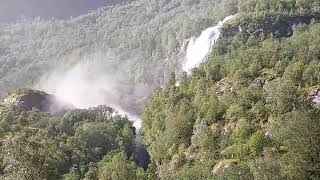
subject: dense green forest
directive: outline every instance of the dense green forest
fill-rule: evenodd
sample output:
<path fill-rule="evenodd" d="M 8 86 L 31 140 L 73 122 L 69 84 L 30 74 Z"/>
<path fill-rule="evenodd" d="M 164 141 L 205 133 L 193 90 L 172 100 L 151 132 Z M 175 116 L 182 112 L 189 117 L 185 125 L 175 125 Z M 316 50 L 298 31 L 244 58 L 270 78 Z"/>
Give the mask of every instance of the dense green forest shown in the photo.
<path fill-rule="evenodd" d="M 0 104 L 0 114 L 1 162 L 1 179 L 78 179 L 82 178 L 91 179 L 110 179 L 110 177 L 134 177 L 139 176 L 144 173 L 142 169 L 138 168 L 133 162 L 134 159 L 129 159 L 132 155 L 134 149 L 135 130 L 128 118 L 120 115 L 112 108 L 105 106 L 101 106 L 84 110 L 68 110 L 63 117 L 58 117 L 34 108 L 30 110 L 18 103 L 23 102 L 27 103 L 30 100 L 21 100 L 21 98 L 36 94 L 40 96 L 44 96 L 44 93 L 27 89 L 18 89 L 10 95 L 10 98 L 16 98 L 16 103 L 9 104 L 7 103 Z M 113 173 L 113 169 L 118 166 L 125 169 L 125 174 L 119 170 Z"/>
<path fill-rule="evenodd" d="M 293 0 L 279 1 L 244 0 L 239 2 L 239 13 L 237 19 L 230 22 L 223 29 L 223 35 L 214 47 L 211 54 L 206 63 L 202 64 L 200 68 L 194 69 L 192 76 L 182 75 L 179 79 L 173 75 L 165 88 L 159 88 L 155 90 L 148 103 L 143 114 L 143 138 L 151 157 L 152 162 L 151 166 L 160 179 L 319 179 L 320 149 L 320 115 L 319 106 L 312 98 L 317 92 L 319 98 L 320 72 L 320 42 L 319 1 L 297 1 Z"/>
<path fill-rule="evenodd" d="M 124 5 L 103 8 L 86 15 L 66 20 L 21 19 L 14 23 L 0 24 L 0 93 L 4 100 L 0 107 L 0 179 L 60 179 L 77 180 L 112 179 L 116 180 L 143 179 L 237 179 L 250 180 L 289 179 L 320 179 L 320 21 L 320 2 L 315 0 L 152 0 L 136 0 Z M 144 83 L 150 91 L 156 86 L 144 107 L 141 117 L 143 122 L 142 139 L 150 156 L 150 165 L 146 169 L 138 167 L 134 151 L 135 129 L 127 117 L 122 116 L 110 107 L 103 105 L 88 109 L 66 108 L 62 115 L 54 115 L 39 108 L 24 108 L 23 99 L 33 94 L 48 96 L 44 92 L 15 88 L 35 85 L 43 75 L 62 64 L 67 68 L 90 56 L 102 58 L 107 55 L 113 57 L 107 62 L 109 67 L 106 71 L 120 77 L 119 81 L 134 86 Z M 189 37 L 196 36 L 204 29 L 227 16 L 238 13 L 236 17 L 223 26 L 221 37 L 216 43 L 206 61 L 190 75 L 179 72 L 180 60 L 175 58 L 178 50 Z M 118 89 L 125 92 L 129 89 Z"/>
<path fill-rule="evenodd" d="M 101 61 L 106 57 L 104 67 L 110 67 L 105 71 L 125 86 L 116 90 L 123 94 L 127 94 L 132 86 L 139 84 L 150 90 L 155 86 L 163 84 L 168 73 L 174 69 L 177 63 L 173 59 L 177 49 L 188 38 L 199 33 L 204 29 L 225 16 L 236 12 L 237 3 L 233 1 L 199 0 L 201 1 L 169 0 L 154 1 L 136 0 L 124 5 L 106 7 L 82 16 L 66 20 L 34 18 L 36 19 L 21 18 L 14 22 L 0 24 L 0 95 L 4 100 L 10 93 L 10 97 L 21 97 L 30 95 L 31 90 L 14 90 L 17 88 L 27 86 L 31 87 L 39 82 L 41 78 L 58 67 L 67 69 L 82 61 L 93 57 Z M 97 120 L 96 112 L 107 108 L 105 106 L 84 110 L 67 111 L 66 115 L 59 117 L 34 109 L 22 109 L 20 103 L 8 104 L 3 103 L 0 111 L 1 137 L 1 178 L 6 179 L 139 179 L 146 179 L 149 175 L 153 180 L 153 171 L 145 172 L 134 164 L 135 158 L 132 152 L 135 133 L 131 123 L 126 119 L 119 117 Z M 14 147 L 19 144 L 19 148 L 17 152 Z M 124 101 L 124 104 L 132 103 Z"/>
<path fill-rule="evenodd" d="M 89 11 L 94 10 L 102 6 L 106 6 L 117 5 L 123 3 L 127 3 L 129 0 L 89 0 L 91 1 L 83 0 L 70 0 L 66 1 L 44 0 L 27 0 L 29 1 L 21 0 L 12 0 L 4 2 L 4 1 L 0 2 L 0 22 L 8 22 L 16 20 L 19 16 L 34 17 L 39 16 L 43 18 L 52 18 L 52 17 L 61 19 L 68 18 L 71 16 L 75 17 L 89 12 Z"/>
<path fill-rule="evenodd" d="M 162 84 L 176 65 L 175 60 L 167 61 L 174 55 L 176 50 L 186 39 L 199 33 L 205 28 L 227 15 L 235 13 L 237 5 L 234 0 L 201 0 L 197 1 L 187 0 L 137 0 L 125 5 L 102 8 L 89 14 L 67 20 L 45 20 L 40 18 L 30 19 L 22 18 L 13 23 L 0 23 L 0 95 L 4 96 L 7 92 L 23 86 L 27 86 L 37 84 L 41 77 L 54 69 L 61 66 L 65 68 L 71 67 L 78 62 L 92 56 L 98 59 L 102 59 L 109 66 L 108 73 L 113 74 L 112 78 L 128 86 L 117 88 L 120 93 L 125 94 L 136 86 L 141 86 L 149 89 Z"/>

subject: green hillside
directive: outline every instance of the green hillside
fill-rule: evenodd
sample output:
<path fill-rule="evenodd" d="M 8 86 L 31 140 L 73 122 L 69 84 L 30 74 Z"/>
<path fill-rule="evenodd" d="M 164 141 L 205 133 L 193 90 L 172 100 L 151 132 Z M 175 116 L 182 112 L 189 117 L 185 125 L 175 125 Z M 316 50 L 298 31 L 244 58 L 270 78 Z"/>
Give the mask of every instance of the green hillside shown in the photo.
<path fill-rule="evenodd" d="M 58 117 L 34 108 L 30 110 L 24 108 L 26 103 L 30 102 L 30 97 L 37 101 L 34 97 L 36 95 L 45 97 L 49 96 L 43 92 L 28 90 L 17 90 L 10 97 L 18 97 L 16 105 L 0 104 L 0 134 L 1 144 L 0 157 L 1 161 L 0 170 L 0 179 L 73 179 L 99 177 L 113 172 L 112 168 L 117 163 L 107 164 L 116 161 L 121 166 L 128 168 L 133 173 L 124 176 L 133 177 L 139 176 L 139 172 L 144 173 L 142 169 L 138 168 L 133 161 L 129 161 L 128 157 L 131 157 L 134 150 L 135 129 L 127 118 L 119 115 L 112 108 L 105 106 L 101 106 L 85 110 L 68 110 L 63 117 Z M 18 100 L 22 96 L 24 100 Z"/>
<path fill-rule="evenodd" d="M 320 119 L 319 102 L 313 98 L 319 98 L 320 84 L 320 55 L 319 46 L 320 42 L 319 5 L 317 1 L 250 1 L 240 1 L 240 12 L 237 19 L 225 26 L 223 30 L 223 36 L 215 46 L 209 58 L 200 68 L 194 69 L 192 76 L 183 75 L 179 80 L 173 75 L 165 88 L 155 90 L 144 111 L 143 118 L 143 138 L 151 157 L 153 167 L 158 177 L 162 179 L 289 179 L 320 179 L 319 161 Z M 238 31 L 239 24 L 242 30 Z M 180 85 L 176 86 L 178 80 Z"/>
<path fill-rule="evenodd" d="M 111 69 L 105 70 L 111 73 L 122 82 L 133 86 L 138 83 L 154 86 L 162 84 L 167 74 L 175 68 L 175 61 L 164 61 L 175 54 L 175 50 L 182 44 L 184 40 L 200 32 L 205 28 L 227 15 L 235 13 L 237 6 L 234 0 L 219 1 L 215 0 L 188 1 L 184 0 L 138 0 L 125 5 L 102 8 L 89 14 L 67 20 L 44 20 L 40 18 L 32 19 L 21 19 L 14 23 L 0 24 L 0 94 L 4 95 L 7 92 L 22 86 L 28 86 L 36 84 L 42 76 L 60 66 L 67 68 L 82 60 L 92 56 L 105 61 Z"/>
<path fill-rule="evenodd" d="M 127 4 L 100 9 L 89 14 L 67 20 L 21 19 L 14 23 L 0 24 L 0 93 L 4 100 L 0 105 L 0 179 L 14 180 L 18 179 L 117 180 L 154 180 L 158 179 L 205 180 L 279 180 L 320 180 L 320 2 L 315 0 L 136 0 Z M 125 97 L 138 84 L 143 84 L 152 94 L 140 108 L 135 101 L 121 101 L 134 109 L 140 109 L 143 105 L 141 137 L 150 156 L 149 167 L 140 167 L 135 152 L 135 138 L 139 137 L 129 119 L 120 115 L 112 108 L 104 105 L 87 109 L 75 109 L 70 103 L 60 109 L 58 114 L 52 115 L 52 102 L 55 96 L 43 92 L 20 87 L 36 85 L 42 77 L 57 68 L 69 69 L 79 62 L 88 60 L 93 57 L 104 62 L 101 68 L 124 86 L 115 90 Z M 231 14 L 237 14 L 235 19 L 227 22 L 221 30 L 221 37 L 216 43 L 207 59 L 189 75 L 180 72 L 180 59 L 176 59 L 179 48 L 185 44 L 186 40 Z"/>

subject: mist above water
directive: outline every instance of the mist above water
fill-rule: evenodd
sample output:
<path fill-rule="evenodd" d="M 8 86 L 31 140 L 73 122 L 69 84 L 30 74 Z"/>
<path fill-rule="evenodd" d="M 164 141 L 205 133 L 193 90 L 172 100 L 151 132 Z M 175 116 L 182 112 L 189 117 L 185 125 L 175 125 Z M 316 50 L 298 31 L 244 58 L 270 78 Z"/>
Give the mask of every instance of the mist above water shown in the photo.
<path fill-rule="evenodd" d="M 139 104 L 138 101 L 147 97 L 152 89 L 149 85 L 134 83 L 130 77 L 134 75 L 127 71 L 130 65 L 125 65 L 121 64 L 115 55 L 97 53 L 100 55 L 88 55 L 81 59 L 74 60 L 75 63 L 61 66 L 56 68 L 41 80 L 37 87 L 38 89 L 43 90 L 51 94 L 53 94 L 64 102 L 71 104 L 77 108 L 86 108 L 95 107 L 99 105 L 107 105 L 120 112 L 120 114 L 126 115 L 131 119 L 133 119 L 137 128 L 141 128 L 141 123 L 139 117 L 143 105 Z M 236 16 L 227 16 L 224 20 L 219 22 L 218 24 L 203 31 L 199 37 L 191 39 L 185 51 L 185 58 L 182 66 L 182 70 L 190 74 L 193 68 L 197 67 L 203 62 L 210 52 L 212 47 L 220 37 L 220 30 L 224 24 L 226 22 L 235 17 Z"/>
<path fill-rule="evenodd" d="M 138 102 L 147 97 L 152 89 L 149 85 L 134 83 L 130 77 L 134 75 L 127 71 L 130 66 L 121 64 L 118 59 L 107 54 L 98 56 L 93 55 L 76 61 L 74 64 L 61 66 L 56 68 L 41 80 L 37 87 L 39 89 L 54 95 L 63 102 L 70 104 L 77 108 L 84 109 L 101 105 L 106 105 L 115 109 L 121 116 L 126 116 L 133 121 L 133 124 L 136 129 L 136 152 L 139 157 L 139 162 L 144 168 L 148 163 L 148 156 L 142 143 L 140 135 L 141 123 L 139 108 L 142 107 Z M 228 16 L 216 25 L 205 30 L 201 33 L 200 37 L 191 39 L 185 52 L 185 58 L 182 66 L 182 70 L 190 74 L 193 68 L 197 67 L 203 62 L 210 52 L 212 47 L 220 37 L 220 30 L 224 23 L 233 18 L 235 16 Z"/>
<path fill-rule="evenodd" d="M 191 74 L 192 69 L 197 67 L 203 62 L 210 52 L 212 47 L 216 42 L 219 38 L 221 34 L 220 29 L 223 27 L 224 23 L 234 18 L 236 16 L 234 15 L 226 17 L 223 21 L 221 21 L 216 25 L 212 27 L 210 27 L 203 31 L 200 36 L 196 39 L 195 37 L 191 38 L 186 51 L 186 55 L 185 60 L 182 66 L 182 70 L 188 73 L 189 74 Z"/>
<path fill-rule="evenodd" d="M 70 104 L 79 109 L 85 109 L 102 105 L 106 105 L 111 107 L 118 111 L 120 115 L 126 116 L 134 122 L 136 129 L 141 129 L 141 122 L 139 118 L 139 109 L 141 109 L 141 105 L 138 101 L 146 96 L 148 93 L 149 88 L 144 85 L 130 82 L 128 73 L 123 65 L 116 61 L 116 58 L 112 58 L 106 54 L 105 57 L 89 56 L 80 60 L 74 64 L 70 65 L 65 65 L 57 68 L 43 77 L 36 87 L 36 88 L 54 95 L 63 102 Z"/>
<path fill-rule="evenodd" d="M 98 54 L 88 55 L 81 59 L 76 59 L 73 64 L 65 65 L 56 68 L 41 80 L 37 87 L 37 89 L 43 90 L 51 94 L 53 94 L 62 101 L 71 104 L 77 108 L 84 109 L 101 105 L 107 105 L 113 108 L 121 114 L 127 116 L 134 121 L 134 125 L 137 129 L 141 129 L 141 121 L 139 117 L 144 101 L 140 100 L 147 98 L 152 89 L 149 85 L 134 83 L 130 77 L 133 76 L 127 69 L 131 66 L 121 63 L 119 59 L 113 54 L 104 53 L 106 54 L 96 53 Z M 235 17 L 236 16 L 228 16 L 216 25 L 205 30 L 201 33 L 200 37 L 191 39 L 185 51 L 185 57 L 184 62 L 182 65 L 182 70 L 190 74 L 193 68 L 197 67 L 203 62 L 210 52 L 212 47 L 220 37 L 220 30 L 224 24 L 226 22 Z"/>
<path fill-rule="evenodd" d="M 138 159 L 137 163 L 140 166 L 146 168 L 149 163 L 149 156 L 144 146 L 141 141 L 141 134 L 140 132 L 142 123 L 139 117 L 140 113 L 139 110 L 141 105 L 140 100 L 148 95 L 151 88 L 142 84 L 130 82 L 127 66 L 120 63 L 118 59 L 109 54 L 104 54 L 106 55 L 98 56 L 94 55 L 88 56 L 71 65 L 65 65 L 62 67 L 58 67 L 42 79 L 36 88 L 37 88 L 54 95 L 63 103 L 70 104 L 76 108 L 83 109 L 104 105 L 111 107 L 117 111 L 114 115 L 120 115 L 132 121 L 136 130 L 135 147 L 135 153 Z"/>

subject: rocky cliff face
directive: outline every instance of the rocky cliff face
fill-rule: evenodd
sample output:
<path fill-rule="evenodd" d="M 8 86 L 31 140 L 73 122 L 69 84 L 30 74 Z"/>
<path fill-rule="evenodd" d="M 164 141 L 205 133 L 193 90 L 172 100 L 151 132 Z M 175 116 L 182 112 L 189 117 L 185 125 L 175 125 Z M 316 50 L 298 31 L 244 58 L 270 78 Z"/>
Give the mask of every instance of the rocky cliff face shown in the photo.
<path fill-rule="evenodd" d="M 65 103 L 61 100 L 58 99 L 53 95 L 48 94 L 44 92 L 35 90 L 27 89 L 20 89 L 12 93 L 6 98 L 4 100 L 2 104 L 5 105 L 9 106 L 10 105 L 17 106 L 22 109 L 26 111 L 30 111 L 34 108 L 36 108 L 43 112 L 47 112 L 51 113 L 55 115 L 62 115 L 68 110 L 73 109 L 73 106 L 69 104 Z"/>
<path fill-rule="evenodd" d="M 254 36 L 259 37 L 263 34 L 268 34 L 273 33 L 275 37 L 281 38 L 282 37 L 287 37 L 292 36 L 293 32 L 293 26 L 299 24 L 309 24 L 313 21 L 320 20 L 320 16 L 308 15 L 310 16 L 286 16 L 288 15 L 281 16 L 278 14 L 272 13 L 268 13 L 263 16 L 258 16 L 256 22 L 253 22 L 250 16 L 241 16 L 236 19 L 225 24 L 222 30 L 221 34 L 224 39 L 232 37 L 239 33 L 248 36 Z M 255 23 L 257 22 L 265 22 L 263 23 Z"/>

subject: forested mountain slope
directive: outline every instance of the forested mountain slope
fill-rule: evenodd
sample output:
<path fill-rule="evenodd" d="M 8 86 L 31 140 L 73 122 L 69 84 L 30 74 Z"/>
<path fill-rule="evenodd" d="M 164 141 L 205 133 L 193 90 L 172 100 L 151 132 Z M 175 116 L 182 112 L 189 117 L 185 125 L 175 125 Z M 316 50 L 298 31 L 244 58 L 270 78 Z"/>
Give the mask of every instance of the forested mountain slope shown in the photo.
<path fill-rule="evenodd" d="M 134 150 L 135 129 L 129 119 L 118 114 L 115 110 L 110 107 L 102 105 L 94 108 L 86 109 L 76 109 L 69 107 L 64 110 L 63 116 L 53 116 L 46 107 L 53 103 L 53 95 L 49 95 L 43 92 L 26 89 L 18 89 L 12 93 L 4 102 L 0 104 L 0 137 L 1 141 L 0 156 L 0 179 L 8 179 L 12 180 L 21 179 L 78 179 L 82 178 L 93 179 L 108 177 L 105 174 L 112 176 L 112 167 L 117 165 L 126 167 L 132 173 L 126 172 L 125 177 L 134 177 L 139 176 L 139 171 L 142 177 L 144 172 L 134 164 L 133 160 L 129 160 Z M 113 160 L 117 162 L 110 165 Z"/>
<path fill-rule="evenodd" d="M 183 75 L 177 79 L 173 74 L 166 87 L 155 90 L 143 113 L 143 138 L 151 157 L 152 167 L 160 179 L 320 179 L 319 163 L 320 119 L 319 103 L 320 93 L 320 26 L 319 19 L 320 11 L 319 1 L 277 1 L 242 0 L 239 4 L 240 11 L 237 18 L 224 27 L 221 38 L 214 47 L 208 60 L 200 67 L 193 70 L 192 76 Z"/>
<path fill-rule="evenodd" d="M 0 91 L 5 100 L 0 106 L 0 179 L 58 179 L 79 180 L 112 179 L 116 180 L 147 179 L 249 179 L 320 179 L 320 109 L 320 3 L 315 0 L 137 0 L 125 5 L 103 8 L 83 16 L 66 20 L 21 19 L 15 23 L 0 24 Z M 152 96 L 142 102 L 147 102 L 142 113 L 142 139 L 150 155 L 150 166 L 145 169 L 137 167 L 134 151 L 135 129 L 129 119 L 120 115 L 111 107 L 104 105 L 86 109 L 77 109 L 71 105 L 62 109 L 63 113 L 56 114 L 36 102 L 28 103 L 28 97 L 39 97 L 41 104 L 54 96 L 43 92 L 27 89 L 12 90 L 18 87 L 40 85 L 43 80 L 54 88 L 59 81 L 72 84 L 61 90 L 75 93 L 86 90 L 82 98 L 95 98 L 98 93 L 109 93 L 110 86 L 112 99 L 102 99 L 105 104 L 112 100 L 118 101 L 119 105 L 133 109 L 138 115 L 144 104 L 137 102 L 153 90 Z M 227 22 L 221 30 L 221 37 L 215 44 L 206 60 L 189 75 L 181 72 L 181 59 L 176 59 L 178 53 L 188 42 L 188 38 L 199 35 L 202 30 L 231 14 L 237 14 L 233 19 Z M 99 84 L 97 91 L 89 91 L 96 88 L 89 83 L 84 86 L 76 86 L 79 79 L 73 77 L 79 77 Z M 71 74 L 75 75 L 67 81 L 55 77 Z"/>
<path fill-rule="evenodd" d="M 15 23 L 5 24 L 0 24 L 0 95 L 19 87 L 37 84 L 43 75 L 50 73 L 57 67 L 67 70 L 79 62 L 94 59 L 101 61 L 108 67 L 105 71 L 111 78 L 116 80 L 120 86 L 115 87 L 121 96 L 129 94 L 138 89 L 151 89 L 156 85 L 161 85 L 176 65 L 176 60 L 167 60 L 175 54 L 175 49 L 182 45 L 185 40 L 201 31 L 226 15 L 235 13 L 237 6 L 236 1 L 232 0 L 219 1 L 213 0 L 188 1 L 184 0 L 165 0 L 157 1 L 137 0 L 126 5 L 103 8 L 86 15 L 67 20 L 21 19 Z M 131 103 L 121 100 L 129 104 Z"/>
<path fill-rule="evenodd" d="M 91 81 L 95 79 L 102 79 L 98 91 L 110 85 L 109 78 L 117 85 L 112 87 L 117 94 L 114 98 L 131 109 L 141 109 L 141 105 L 136 102 L 135 91 L 136 87 L 149 91 L 155 86 L 162 85 L 167 77 L 167 72 L 173 71 L 177 65 L 177 61 L 170 56 L 175 57 L 176 51 L 189 37 L 199 34 L 205 28 L 212 25 L 226 15 L 235 13 L 237 8 L 235 1 L 200 0 L 202 1 L 167 0 L 155 1 L 138 0 L 125 5 L 102 8 L 89 14 L 67 20 L 48 20 L 40 18 L 30 19 L 20 19 L 14 23 L 0 23 L 0 94 L 6 101 L 0 105 L 1 159 L 0 175 L 2 179 L 136 179 L 145 179 L 149 177 L 153 179 L 153 171 L 144 171 L 134 163 L 136 159 L 133 155 L 135 133 L 131 122 L 126 118 L 115 114 L 113 109 L 107 106 L 101 106 L 84 110 L 69 110 L 62 118 L 40 111 L 42 107 L 36 104 L 32 107 L 26 109 L 19 105 L 27 101 L 10 104 L 5 102 L 26 97 L 34 97 L 30 94 L 46 94 L 38 91 L 20 89 L 13 91 L 18 87 L 38 85 L 43 79 L 51 86 L 56 87 L 55 82 L 65 80 L 60 78 L 56 81 L 46 81 L 47 77 L 51 77 L 68 75 L 71 69 L 84 65 L 84 71 L 76 71 L 76 77 L 81 76 Z M 73 85 L 77 79 L 71 79 L 69 86 L 71 93 L 75 93 L 83 89 Z M 86 84 L 85 89 L 90 90 L 78 99 L 95 97 L 95 92 L 89 93 L 92 86 Z M 149 92 L 140 94 L 145 98 Z M 8 98 L 6 93 L 11 92 Z M 62 89 L 62 94 L 67 89 Z M 107 100 L 102 103 L 108 104 Z"/>
<path fill-rule="evenodd" d="M 63 19 L 67 19 L 71 16 L 75 17 L 89 12 L 97 9 L 104 6 L 109 6 L 116 5 L 129 2 L 126 0 L 61 0 L 27 0 L 29 1 L 21 0 L 12 0 L 8 1 L 0 1 L 0 22 L 6 22 L 15 21 L 19 16 L 34 17 L 39 16 L 46 19 L 56 18 Z"/>

